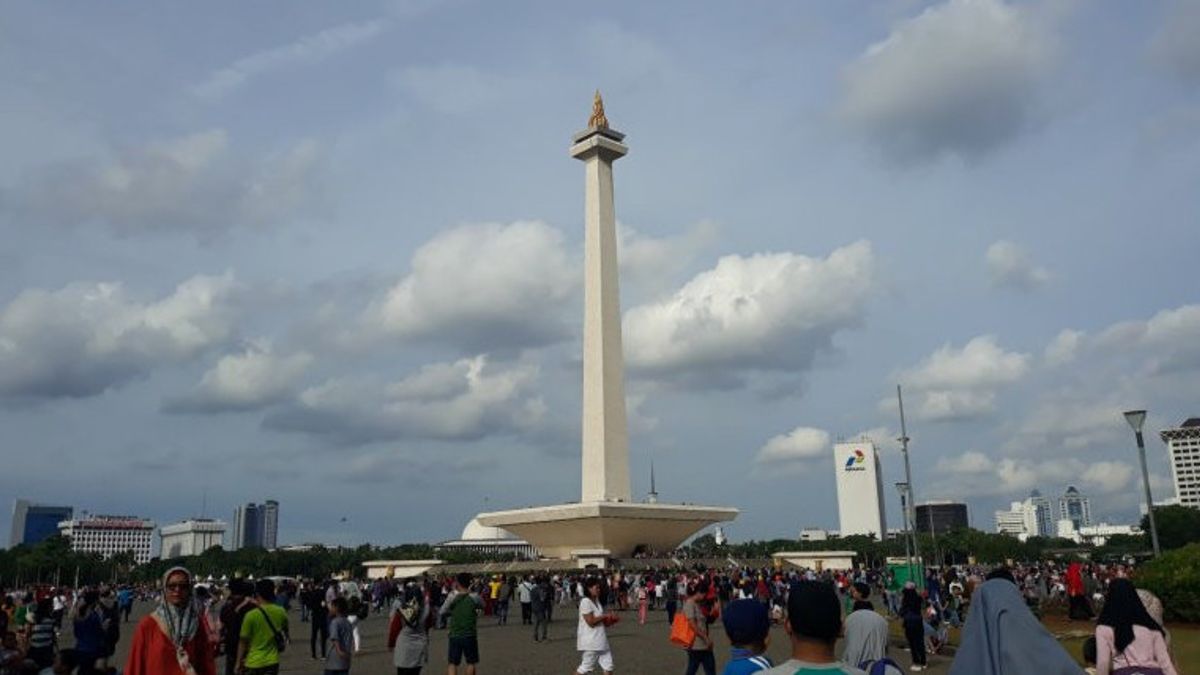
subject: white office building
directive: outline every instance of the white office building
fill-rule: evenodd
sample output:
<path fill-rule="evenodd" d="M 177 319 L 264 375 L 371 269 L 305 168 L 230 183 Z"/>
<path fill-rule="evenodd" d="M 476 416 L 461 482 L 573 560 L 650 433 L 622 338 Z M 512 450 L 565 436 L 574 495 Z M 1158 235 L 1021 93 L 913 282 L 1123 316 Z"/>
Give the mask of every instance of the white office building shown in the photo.
<path fill-rule="evenodd" d="M 1186 419 L 1178 428 L 1163 430 L 1159 437 L 1167 444 L 1177 504 L 1193 508 L 1200 508 L 1200 417 Z"/>
<path fill-rule="evenodd" d="M 1055 533 L 1055 522 L 1050 500 L 1042 495 L 1038 490 L 1034 489 L 1022 504 L 1026 525 L 1026 533 L 1030 536 L 1052 537 Z"/>
<path fill-rule="evenodd" d="M 84 518 L 61 521 L 58 526 L 60 534 L 70 539 L 73 550 L 81 552 L 98 553 L 107 558 L 117 553 L 132 552 L 136 563 L 142 564 L 150 561 L 153 537 L 156 527 L 153 521 L 132 516 L 117 516 L 95 515 Z"/>
<path fill-rule="evenodd" d="M 190 519 L 164 526 L 160 529 L 160 558 L 167 559 L 198 555 L 211 548 L 224 545 L 224 534 L 226 530 L 226 522 L 210 519 Z"/>
<path fill-rule="evenodd" d="M 1016 536 L 1023 541 L 1028 535 L 1026 512 L 1023 502 L 1012 502 L 1009 510 L 995 511 L 996 532 Z"/>
<path fill-rule="evenodd" d="M 868 440 L 855 442 L 839 443 L 834 446 L 835 473 L 838 498 L 840 530 L 840 536 L 870 535 L 882 541 L 887 532 L 881 468 L 875 444 Z"/>

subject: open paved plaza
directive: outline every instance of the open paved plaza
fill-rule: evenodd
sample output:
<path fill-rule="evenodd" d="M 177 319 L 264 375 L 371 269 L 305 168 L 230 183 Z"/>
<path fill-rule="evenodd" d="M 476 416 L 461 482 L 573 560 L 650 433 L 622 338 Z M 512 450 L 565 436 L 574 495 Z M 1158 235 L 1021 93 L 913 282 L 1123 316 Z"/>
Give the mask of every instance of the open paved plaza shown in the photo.
<path fill-rule="evenodd" d="M 481 657 L 479 675 L 564 675 L 573 672 L 578 664 L 578 654 L 575 649 L 576 618 L 573 605 L 557 607 L 547 642 L 533 643 L 531 627 L 521 625 L 519 610 L 511 616 L 507 626 L 496 626 L 494 617 L 480 617 L 479 634 Z M 683 651 L 669 643 L 665 611 L 651 612 L 646 626 L 638 625 L 636 611 L 621 612 L 622 621 L 608 631 L 618 673 L 643 675 L 683 673 L 686 661 Z M 356 656 L 352 672 L 362 675 L 380 675 L 394 672 L 390 653 L 386 648 L 387 615 L 372 615 L 361 624 L 362 650 Z M 309 624 L 300 622 L 300 612 L 294 608 L 290 615 L 292 642 L 282 661 L 281 673 L 322 673 L 322 662 L 311 660 L 309 652 Z M 431 636 L 430 662 L 423 673 L 440 675 L 445 672 L 447 637 L 446 630 L 434 630 Z M 787 658 L 789 643 L 781 625 L 772 629 L 769 654 L 776 664 Z M 729 645 L 722 630 L 716 627 L 718 671 L 728 659 Z M 932 654 L 927 672 L 936 674 L 948 672 L 950 658 Z M 125 628 L 118 654 L 122 664 L 129 648 L 128 638 L 135 624 L 131 621 Z M 899 642 L 893 641 L 893 658 L 906 668 L 909 661 Z M 149 610 L 149 604 L 140 604 L 139 615 Z"/>

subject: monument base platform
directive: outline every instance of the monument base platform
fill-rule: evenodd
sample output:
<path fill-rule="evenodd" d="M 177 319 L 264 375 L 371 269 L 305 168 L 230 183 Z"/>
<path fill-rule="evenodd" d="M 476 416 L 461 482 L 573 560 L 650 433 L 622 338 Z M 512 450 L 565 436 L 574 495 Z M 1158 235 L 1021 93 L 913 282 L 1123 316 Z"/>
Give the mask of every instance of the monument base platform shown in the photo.
<path fill-rule="evenodd" d="M 482 513 L 476 517 L 482 525 L 502 528 L 520 537 L 534 546 L 543 557 L 555 559 L 573 559 L 578 552 L 606 551 L 613 558 L 631 558 L 638 549 L 659 553 L 671 551 L 692 535 L 711 524 L 733 520 L 739 513 L 736 508 L 702 506 L 613 502 L 583 502 L 579 503 Z"/>

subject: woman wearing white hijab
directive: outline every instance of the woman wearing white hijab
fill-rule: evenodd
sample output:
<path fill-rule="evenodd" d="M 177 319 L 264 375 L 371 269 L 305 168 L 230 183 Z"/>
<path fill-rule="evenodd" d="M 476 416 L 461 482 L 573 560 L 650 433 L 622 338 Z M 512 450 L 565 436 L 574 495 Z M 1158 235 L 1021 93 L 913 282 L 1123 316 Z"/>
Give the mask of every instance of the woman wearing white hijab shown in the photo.
<path fill-rule="evenodd" d="M 157 608 L 140 621 L 134 633 L 128 662 L 124 671 L 125 675 L 216 675 L 215 658 L 205 625 L 200 616 L 201 609 L 193 598 L 193 582 L 191 573 L 183 567 L 174 567 L 167 571 L 163 578 L 162 598 Z"/>

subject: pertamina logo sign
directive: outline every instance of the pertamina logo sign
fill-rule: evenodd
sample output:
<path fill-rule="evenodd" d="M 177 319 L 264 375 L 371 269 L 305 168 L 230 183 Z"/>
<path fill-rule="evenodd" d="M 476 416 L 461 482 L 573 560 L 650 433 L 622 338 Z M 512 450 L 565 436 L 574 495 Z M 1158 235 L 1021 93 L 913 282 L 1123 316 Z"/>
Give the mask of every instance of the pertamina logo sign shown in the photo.
<path fill-rule="evenodd" d="M 849 456 L 844 466 L 844 471 L 865 471 L 865 454 L 860 450 L 855 450 L 853 455 Z"/>

